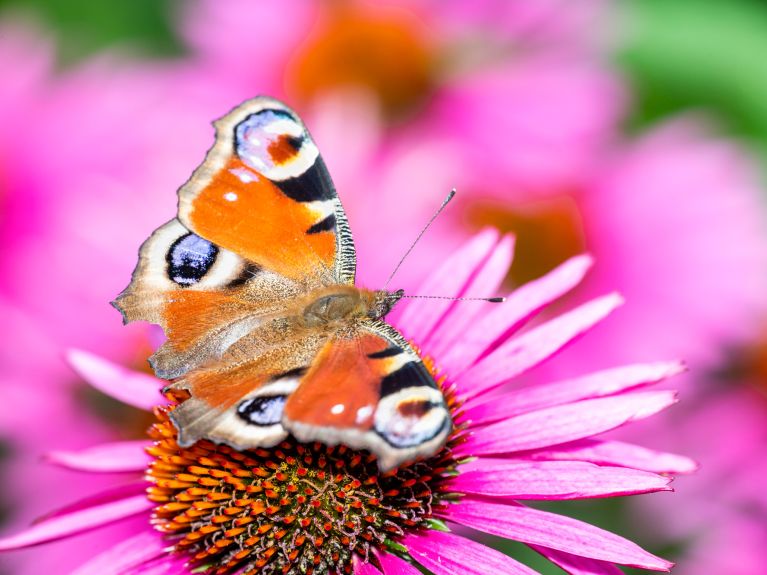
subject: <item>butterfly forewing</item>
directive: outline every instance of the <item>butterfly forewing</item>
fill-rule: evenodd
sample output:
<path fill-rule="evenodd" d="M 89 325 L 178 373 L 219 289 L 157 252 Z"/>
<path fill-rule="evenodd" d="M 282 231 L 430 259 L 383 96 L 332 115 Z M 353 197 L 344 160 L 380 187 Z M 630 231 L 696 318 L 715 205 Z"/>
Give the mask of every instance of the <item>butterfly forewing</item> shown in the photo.
<path fill-rule="evenodd" d="M 314 142 L 298 116 L 283 104 L 273 99 L 261 97 L 246 102 L 216 122 L 217 139 L 203 163 L 179 192 L 179 219 L 190 229 L 219 246 L 229 249 L 249 260 L 286 277 L 312 285 L 354 282 L 355 252 L 346 217 L 327 170 Z"/>

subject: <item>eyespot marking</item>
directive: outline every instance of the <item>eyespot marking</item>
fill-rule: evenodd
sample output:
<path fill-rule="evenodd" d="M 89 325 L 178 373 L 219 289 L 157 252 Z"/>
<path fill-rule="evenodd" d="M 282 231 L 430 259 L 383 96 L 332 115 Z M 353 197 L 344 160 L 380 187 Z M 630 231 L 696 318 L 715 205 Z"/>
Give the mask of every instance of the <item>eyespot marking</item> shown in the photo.
<path fill-rule="evenodd" d="M 276 396 L 263 396 L 251 398 L 240 403 L 237 409 L 237 414 L 249 424 L 261 426 L 268 426 L 280 423 L 285 405 L 288 397 L 285 395 L 278 395 Z"/>
<path fill-rule="evenodd" d="M 169 248 L 166 256 L 168 277 L 177 284 L 183 287 L 191 286 L 199 282 L 215 263 L 218 252 L 218 247 L 195 234 L 189 233 L 178 238 Z"/>
<path fill-rule="evenodd" d="M 404 401 L 399 403 L 396 408 L 400 416 L 404 418 L 411 417 L 422 417 L 433 407 L 440 407 L 427 400 L 411 400 L 409 401 Z"/>
<path fill-rule="evenodd" d="M 300 151 L 304 138 L 290 135 L 282 135 L 269 143 L 267 150 L 271 158 L 275 164 L 281 165 L 286 163 L 290 160 Z"/>
<path fill-rule="evenodd" d="M 374 429 L 387 443 L 398 448 L 408 448 L 417 446 L 439 437 L 445 437 L 452 426 L 452 421 L 440 391 L 430 387 L 418 386 L 403 389 L 386 396 L 382 395 L 374 416 Z"/>
<path fill-rule="evenodd" d="M 272 109 L 266 109 L 250 115 L 237 125 L 235 129 L 235 152 L 247 165 L 271 178 L 280 179 L 282 168 L 301 154 L 301 150 L 306 139 L 305 131 L 301 124 L 288 111 Z"/>

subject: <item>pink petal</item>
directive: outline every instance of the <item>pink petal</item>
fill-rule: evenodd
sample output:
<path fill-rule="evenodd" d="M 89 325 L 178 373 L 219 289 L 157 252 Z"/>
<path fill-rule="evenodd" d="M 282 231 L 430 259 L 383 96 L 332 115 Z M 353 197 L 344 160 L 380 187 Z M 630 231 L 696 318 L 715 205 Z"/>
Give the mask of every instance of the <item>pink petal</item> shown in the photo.
<path fill-rule="evenodd" d="M 369 562 L 365 562 L 356 555 L 355 554 L 353 558 L 354 564 L 354 569 L 353 571 L 354 575 L 382 575 L 380 570 L 376 568 L 373 564 Z"/>
<path fill-rule="evenodd" d="M 554 550 L 536 546 L 530 546 L 536 551 L 571 575 L 624 575 L 624 572 L 613 564 L 591 559 L 576 556 Z"/>
<path fill-rule="evenodd" d="M 421 575 L 421 572 L 414 566 L 403 559 L 395 555 L 379 552 L 377 556 L 382 567 L 385 575 Z"/>
<path fill-rule="evenodd" d="M 665 362 L 661 363 L 632 365 L 602 371 L 577 378 L 559 382 L 541 385 L 532 385 L 526 388 L 511 390 L 498 397 L 484 398 L 476 403 L 464 413 L 464 419 L 475 425 L 484 425 L 523 413 L 551 406 L 560 405 L 586 399 L 607 396 L 639 387 L 656 383 L 684 371 L 684 366 L 677 362 Z"/>
<path fill-rule="evenodd" d="M 96 355 L 80 350 L 72 349 L 67 352 L 67 360 L 76 372 L 95 388 L 117 400 L 140 409 L 151 410 L 154 406 L 166 403 L 160 391 L 163 386 L 163 382 L 157 378 L 138 372 L 127 369 Z"/>
<path fill-rule="evenodd" d="M 158 532 L 152 531 L 147 525 L 147 531 L 143 532 L 124 541 L 101 553 L 78 568 L 70 575 L 102 575 L 112 573 L 120 573 L 163 555 L 168 544 Z"/>
<path fill-rule="evenodd" d="M 425 535 L 408 534 L 402 542 L 409 550 L 411 556 L 418 562 L 436 575 L 538 575 L 535 571 L 500 552 L 479 543 L 454 534 L 437 531 L 428 531 Z"/>
<path fill-rule="evenodd" d="M 548 358 L 575 338 L 591 328 L 605 317 L 623 302 L 622 298 L 615 293 L 591 301 L 573 310 L 543 324 L 506 342 L 457 378 L 464 384 L 469 406 L 474 398 L 499 386 Z"/>
<path fill-rule="evenodd" d="M 467 455 L 503 454 L 535 449 L 566 443 L 596 435 L 616 428 L 630 422 L 651 416 L 676 402 L 676 393 L 669 391 L 645 391 L 624 394 L 617 396 L 584 400 L 570 404 L 551 407 L 510 418 L 498 423 L 475 429 L 466 442 L 456 448 L 459 453 Z"/>
<path fill-rule="evenodd" d="M 656 474 L 619 467 L 604 467 L 582 462 L 526 462 L 497 460 L 485 462 L 481 459 L 460 467 L 461 473 L 450 482 L 450 489 L 459 492 L 480 495 L 510 497 L 516 499 L 538 499 L 545 500 L 572 499 L 617 496 L 668 490 L 671 479 Z"/>
<path fill-rule="evenodd" d="M 186 575 L 194 572 L 186 568 L 186 563 L 178 558 L 166 556 L 156 558 L 156 559 L 123 572 L 118 575 Z"/>
<path fill-rule="evenodd" d="M 529 544 L 541 546 L 584 557 L 652 570 L 668 571 L 672 564 L 645 551 L 629 540 L 586 523 L 564 516 L 519 505 L 496 503 L 478 500 L 468 496 L 460 502 L 452 505 L 445 511 L 445 518 L 484 532 Z"/>
<path fill-rule="evenodd" d="M 187 566 L 187 559 L 182 555 L 172 555 L 166 552 L 154 558 L 150 558 L 145 562 L 123 571 L 119 575 L 190 575 L 195 572 Z"/>
<path fill-rule="evenodd" d="M 116 486 L 81 499 L 60 508 L 53 510 L 37 520 L 35 523 L 39 523 L 45 521 L 58 517 L 69 515 L 75 512 L 118 501 L 140 494 L 145 494 L 148 484 L 145 480 L 139 480 L 125 484 Z"/>
<path fill-rule="evenodd" d="M 140 440 L 109 443 L 95 446 L 81 451 L 55 451 L 48 454 L 47 459 L 52 463 L 75 470 L 93 472 L 118 472 L 141 471 L 145 469 L 150 459 L 144 449 L 149 445 L 148 441 Z"/>
<path fill-rule="evenodd" d="M 441 358 L 441 366 L 448 372 L 453 371 L 453 361 L 464 361 L 463 337 L 469 327 L 477 322 L 477 318 L 485 314 L 489 307 L 506 304 L 489 304 L 481 302 L 464 302 L 453 306 L 447 313 L 441 323 L 441 328 L 432 332 L 431 338 L 421 343 L 431 356 Z M 512 263 L 514 239 L 510 236 L 504 236 L 465 290 L 463 297 L 495 297 Z M 454 347 L 456 340 L 460 340 L 461 346 Z M 450 353 L 452 347 L 454 353 Z"/>
<path fill-rule="evenodd" d="M 526 458 L 541 460 L 574 460 L 591 462 L 601 465 L 612 465 L 632 468 L 659 473 L 685 474 L 694 472 L 698 467 L 696 462 L 686 457 L 674 454 L 656 451 L 635 445 L 618 441 L 611 441 L 592 439 L 584 439 L 575 442 L 549 449 L 537 450 L 525 455 Z"/>
<path fill-rule="evenodd" d="M 413 295 L 431 295 L 460 296 L 480 265 L 489 257 L 498 241 L 498 231 L 489 228 L 476 235 L 455 254 L 446 261 L 419 289 L 419 293 Z M 398 323 L 408 338 L 420 343 L 427 340 L 433 330 L 441 321 L 444 316 L 456 302 L 449 300 L 411 300 L 402 314 Z"/>
<path fill-rule="evenodd" d="M 133 515 L 147 511 L 153 507 L 153 503 L 149 501 L 145 495 L 141 494 L 100 505 L 83 509 L 66 514 L 58 515 L 40 522 L 17 534 L 0 540 L 0 551 L 27 547 L 67 537 L 90 530 Z"/>
<path fill-rule="evenodd" d="M 491 344 L 510 335 L 534 314 L 553 301 L 566 293 L 579 283 L 593 262 L 591 256 L 583 255 L 572 258 L 547 274 L 518 288 L 508 296 L 506 302 L 499 304 L 462 334 L 460 342 L 460 358 L 452 364 L 451 371 L 457 374 L 479 359 Z"/>

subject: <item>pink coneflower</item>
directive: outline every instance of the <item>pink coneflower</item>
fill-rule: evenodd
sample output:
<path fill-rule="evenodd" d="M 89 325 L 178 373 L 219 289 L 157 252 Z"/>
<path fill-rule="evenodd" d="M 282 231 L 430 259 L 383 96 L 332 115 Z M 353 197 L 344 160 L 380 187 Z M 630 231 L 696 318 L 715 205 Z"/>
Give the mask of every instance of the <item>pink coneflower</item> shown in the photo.
<path fill-rule="evenodd" d="M 0 540 L 0 550 L 22 548 L 70 536 L 130 517 L 145 518 L 144 528 L 117 546 L 103 552 L 76 571 L 77 575 L 191 573 L 335 573 L 416 575 L 415 562 L 436 574 L 533 574 L 530 568 L 449 528 L 456 525 L 523 542 L 572 574 L 615 574 L 617 563 L 664 572 L 672 565 L 619 536 L 573 519 L 527 506 L 526 501 L 606 497 L 669 490 L 669 474 L 690 471 L 695 466 L 686 458 L 595 437 L 632 421 L 652 415 L 676 402 L 673 392 L 642 389 L 680 371 L 678 362 L 624 366 L 557 382 L 526 387 L 513 384 L 515 377 L 545 360 L 602 319 L 622 302 L 616 294 L 606 295 L 547 322 L 520 332 L 527 319 L 580 282 L 591 261 L 582 255 L 512 293 L 505 304 L 490 308 L 448 301 L 410 303 L 401 316 L 400 327 L 415 342 L 427 342 L 437 337 L 455 342 L 432 360 L 443 369 L 440 376 L 457 426 L 445 449 L 433 457 L 382 475 L 368 453 L 289 440 L 274 448 L 240 452 L 202 440 L 187 450 L 179 447 L 166 415 L 173 405 L 154 407 L 157 418 L 148 441 L 114 443 L 76 452 L 53 452 L 51 462 L 85 472 L 119 472 L 136 478 L 51 514 L 22 533 Z M 423 288 L 459 296 L 493 293 L 507 272 L 512 256 L 512 240 L 487 230 L 474 237 L 438 269 Z M 160 382 L 146 375 L 133 373 L 82 351 L 68 356 L 74 368 L 97 388 L 134 406 L 150 409 L 158 403 Z"/>
<path fill-rule="evenodd" d="M 726 386 L 715 387 L 709 381 L 706 389 L 684 403 L 685 409 L 677 411 L 674 423 L 655 421 L 655 426 L 666 423 L 667 428 L 659 428 L 656 434 L 667 438 L 670 447 L 683 449 L 702 463 L 700 471 L 680 481 L 678 498 L 673 510 L 653 499 L 635 508 L 637 526 L 653 525 L 652 536 L 658 541 L 682 543 L 675 573 L 682 575 L 696 575 L 702 573 L 725 573 L 729 575 L 761 575 L 767 562 L 767 551 L 764 544 L 767 539 L 767 495 L 764 488 L 767 471 L 767 396 L 753 384 L 761 383 L 744 374 L 739 382 L 729 381 Z"/>

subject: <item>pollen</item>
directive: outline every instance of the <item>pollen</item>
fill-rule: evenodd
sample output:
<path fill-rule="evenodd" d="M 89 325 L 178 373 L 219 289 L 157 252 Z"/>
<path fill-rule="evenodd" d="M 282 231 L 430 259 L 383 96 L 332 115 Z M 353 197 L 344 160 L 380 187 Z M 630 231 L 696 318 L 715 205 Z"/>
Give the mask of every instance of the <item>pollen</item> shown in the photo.
<path fill-rule="evenodd" d="M 407 532 L 428 527 L 433 514 L 448 505 L 455 494 L 448 493 L 447 482 L 458 466 L 452 450 L 463 438 L 463 430 L 456 429 L 444 449 L 434 456 L 382 474 L 373 455 L 341 446 L 300 443 L 290 438 L 274 448 L 239 451 L 203 440 L 188 448 L 178 447 L 175 428 L 168 418 L 173 406 L 156 409 L 157 421 L 149 431 L 154 443 L 147 451 L 154 459 L 148 470 L 148 498 L 157 504 L 152 516 L 155 528 L 165 534 L 175 553 L 188 555 L 190 568 L 196 572 L 216 575 L 243 574 L 351 574 L 354 554 L 364 561 L 375 561 L 373 549 L 401 550 L 396 541 Z M 454 415 L 458 407 L 453 392 L 445 393 Z"/>

